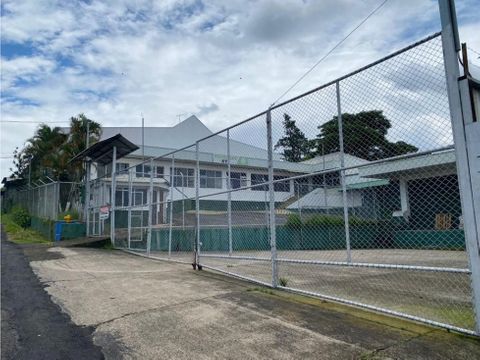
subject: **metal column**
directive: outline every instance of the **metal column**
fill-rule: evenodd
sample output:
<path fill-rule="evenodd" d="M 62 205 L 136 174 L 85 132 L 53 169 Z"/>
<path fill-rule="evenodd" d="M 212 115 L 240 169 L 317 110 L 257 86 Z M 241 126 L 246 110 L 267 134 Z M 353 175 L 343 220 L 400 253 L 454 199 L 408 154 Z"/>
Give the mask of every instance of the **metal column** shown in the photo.
<path fill-rule="evenodd" d="M 128 249 L 132 248 L 131 247 L 131 237 L 132 217 L 132 199 L 133 195 L 132 176 L 132 169 L 128 169 L 128 217 L 127 221 L 128 231 Z"/>
<path fill-rule="evenodd" d="M 228 189 L 227 198 L 227 205 L 228 227 L 228 237 L 229 251 L 229 255 L 232 255 L 233 251 L 232 225 L 231 208 L 231 167 L 230 144 L 230 132 L 228 128 L 227 133 L 227 167 L 228 171 L 227 182 L 227 191 Z"/>
<path fill-rule="evenodd" d="M 169 219 L 169 227 L 168 248 L 168 256 L 170 259 L 171 255 L 172 237 L 173 217 L 173 197 L 175 178 L 175 154 L 172 155 L 171 171 L 170 192 L 170 198 Z"/>
<path fill-rule="evenodd" d="M 272 131 L 271 110 L 269 109 L 266 116 L 267 134 L 268 165 L 268 175 L 269 197 L 269 214 L 270 240 L 271 252 L 272 274 L 272 287 L 277 287 L 278 279 L 277 259 L 276 236 L 275 204 L 274 186 L 273 181 L 274 177 L 273 172 L 273 152 Z"/>
<path fill-rule="evenodd" d="M 196 145 L 196 176 L 195 183 L 196 215 L 196 233 L 195 256 L 195 264 L 199 267 L 200 257 L 200 245 L 201 247 L 200 238 L 200 207 L 199 209 L 200 203 L 199 195 L 200 179 L 200 169 L 199 148 L 199 144 L 197 140 Z"/>
<path fill-rule="evenodd" d="M 470 171 L 469 162 L 469 154 L 467 144 L 465 126 L 473 123 L 469 93 L 465 88 L 466 79 L 459 80 L 460 75 L 458 59 L 460 48 L 454 1 L 450 0 L 439 0 L 439 4 L 442 29 L 442 42 L 451 120 L 456 153 L 457 170 L 460 192 L 466 245 L 471 273 L 471 279 L 473 298 L 473 304 L 476 322 L 475 329 L 476 333 L 480 335 L 480 256 L 479 249 L 480 225 L 476 220 L 472 182 L 473 175 Z"/>
<path fill-rule="evenodd" d="M 111 242 L 114 247 L 115 243 L 115 209 L 116 179 L 116 165 L 117 153 L 117 149 L 114 145 L 113 149 L 112 162 L 112 168 L 111 172 L 112 176 L 111 182 L 110 207 L 110 234 Z"/>
<path fill-rule="evenodd" d="M 348 200 L 347 192 L 346 187 L 345 162 L 344 149 L 343 126 L 341 107 L 340 94 L 340 86 L 339 82 L 336 82 L 337 111 L 339 138 L 340 155 L 341 179 L 343 202 L 343 207 L 345 227 L 346 243 L 347 257 L 347 262 L 351 263 L 350 233 L 349 228 Z"/>
<path fill-rule="evenodd" d="M 150 256 L 151 247 L 152 229 L 152 218 L 153 210 L 152 212 L 153 202 L 153 178 L 154 168 L 153 159 L 154 158 L 150 159 L 150 181 L 149 192 L 149 196 L 148 223 L 147 244 L 147 256 Z"/>

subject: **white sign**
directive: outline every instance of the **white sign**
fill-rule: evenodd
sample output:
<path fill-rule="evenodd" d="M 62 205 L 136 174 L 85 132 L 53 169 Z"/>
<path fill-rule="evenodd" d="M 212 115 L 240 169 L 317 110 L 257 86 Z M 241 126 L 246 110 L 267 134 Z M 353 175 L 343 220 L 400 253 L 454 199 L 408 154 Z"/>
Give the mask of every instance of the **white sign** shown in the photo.
<path fill-rule="evenodd" d="M 109 206 L 103 206 L 98 210 L 100 210 L 100 214 L 99 216 L 100 220 L 104 220 L 108 219 L 109 215 Z"/>

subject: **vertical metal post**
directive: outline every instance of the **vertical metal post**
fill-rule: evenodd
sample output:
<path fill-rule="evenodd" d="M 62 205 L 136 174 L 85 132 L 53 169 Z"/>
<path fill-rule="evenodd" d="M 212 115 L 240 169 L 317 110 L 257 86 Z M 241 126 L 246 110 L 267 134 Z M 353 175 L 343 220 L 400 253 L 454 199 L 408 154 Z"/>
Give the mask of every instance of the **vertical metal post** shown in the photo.
<path fill-rule="evenodd" d="M 267 130 L 267 140 L 268 162 L 268 178 L 269 200 L 269 214 L 270 236 L 271 255 L 272 271 L 272 287 L 277 287 L 278 281 L 277 255 L 276 240 L 276 231 L 275 208 L 275 199 L 273 179 L 274 179 L 273 168 L 273 152 L 272 129 L 271 112 L 270 108 L 267 112 L 266 120 Z"/>
<path fill-rule="evenodd" d="M 227 205 L 228 227 L 228 236 L 229 252 L 230 257 L 233 253 L 233 249 L 232 226 L 231 203 L 231 166 L 230 143 L 230 132 L 228 128 L 227 133 L 227 170 L 228 174 L 227 179 Z"/>
<path fill-rule="evenodd" d="M 85 210 L 86 230 L 86 237 L 90 236 L 90 187 L 91 165 L 90 161 L 88 161 L 86 165 L 86 174 L 85 195 Z"/>
<path fill-rule="evenodd" d="M 57 220 L 59 211 L 58 211 L 60 203 L 60 181 L 59 183 L 58 181 L 54 183 L 54 197 L 55 199 L 54 204 L 55 206 L 53 214 L 55 220 Z"/>
<path fill-rule="evenodd" d="M 147 256 L 150 256 L 151 247 L 152 231 L 152 218 L 153 210 L 152 212 L 153 202 L 153 173 L 154 173 L 153 169 L 154 169 L 153 159 L 154 158 L 150 159 L 150 184 L 149 188 L 148 219 L 148 223 L 147 244 Z"/>
<path fill-rule="evenodd" d="M 340 161 L 341 171 L 340 169 L 342 192 L 345 228 L 347 258 L 347 262 L 351 262 L 350 234 L 349 227 L 348 200 L 347 192 L 346 187 L 346 176 L 344 168 L 345 166 L 344 145 L 343 128 L 342 114 L 341 110 L 340 91 L 340 85 L 338 81 L 336 83 L 337 111 L 339 135 Z"/>
<path fill-rule="evenodd" d="M 460 48 L 454 2 L 453 0 L 439 0 L 439 5 L 442 29 L 442 43 L 449 104 L 455 148 L 458 180 L 459 184 L 466 245 L 471 273 L 472 297 L 476 323 L 475 328 L 476 333 L 480 335 L 480 255 L 479 250 L 480 226 L 476 218 L 472 180 L 473 176 L 478 176 L 471 173 L 469 163 L 469 154 L 469 147 L 465 126 L 473 126 L 473 116 L 469 93 L 467 88 L 466 79 L 459 80 L 460 74 L 458 60 L 458 52 Z"/>
<path fill-rule="evenodd" d="M 199 197 L 200 179 L 200 168 L 199 147 L 199 143 L 197 140 L 196 145 L 196 174 L 195 189 L 196 211 L 196 230 L 195 259 L 195 263 L 198 267 L 200 260 L 200 244 L 201 246 L 200 237 L 200 201 Z"/>
<path fill-rule="evenodd" d="M 170 259 L 171 255 L 172 237 L 173 223 L 173 196 L 175 180 L 175 154 L 172 154 L 171 171 L 170 195 L 170 199 L 169 218 L 169 228 L 168 249 L 168 256 Z"/>
<path fill-rule="evenodd" d="M 46 218 L 47 218 L 47 200 L 48 196 L 47 193 L 47 189 L 48 185 L 43 185 L 44 187 L 44 204 L 43 217 Z"/>
<path fill-rule="evenodd" d="M 116 167 L 117 153 L 117 149 L 115 145 L 113 148 L 112 162 L 111 181 L 110 208 L 110 232 L 111 244 L 115 247 L 115 210 L 116 180 Z"/>
<path fill-rule="evenodd" d="M 127 220 L 128 232 L 128 249 L 130 249 L 131 245 L 131 237 L 132 217 L 132 199 L 133 195 L 132 174 L 132 169 L 129 169 L 128 172 L 128 216 Z"/>

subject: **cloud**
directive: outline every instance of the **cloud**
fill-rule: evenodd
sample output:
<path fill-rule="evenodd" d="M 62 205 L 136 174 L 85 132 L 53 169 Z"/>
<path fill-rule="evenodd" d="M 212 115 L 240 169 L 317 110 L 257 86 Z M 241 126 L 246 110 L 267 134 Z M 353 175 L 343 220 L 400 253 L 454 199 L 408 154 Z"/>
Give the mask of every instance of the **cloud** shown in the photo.
<path fill-rule="evenodd" d="M 209 114 L 219 110 L 219 109 L 218 105 L 214 103 L 212 103 L 205 105 L 201 105 L 197 106 L 198 110 L 199 110 L 196 114 L 197 117 L 201 117 Z"/>
<path fill-rule="evenodd" d="M 2 4 L 2 44 L 29 47 L 31 55 L 2 54 L 2 121 L 67 121 L 71 116 L 82 112 L 105 125 L 125 126 L 138 124 L 141 112 L 149 126 L 170 126 L 177 122 L 177 114 L 196 112 L 211 130 L 218 130 L 262 111 L 377 5 L 378 1 L 331 0 L 323 1 L 304 0 L 225 1 L 217 0 L 154 1 L 150 0 L 63 1 L 5 0 Z M 406 0 L 389 2 L 342 46 L 286 97 L 299 94 L 377 59 L 439 29 L 437 1 Z M 2 123 L 2 155 L 10 153 L 32 135 L 35 126 L 15 123 Z M 458 8 L 462 39 L 471 42 L 472 47 L 480 50 L 478 35 L 479 21 L 469 14 L 477 0 L 462 1 Z M 231 132 L 239 140 L 253 139 L 247 132 Z M 314 122 L 314 114 L 312 110 L 303 114 L 304 122 Z M 2 172 L 7 167 L 2 159 Z M 256 125 L 264 125 L 261 119 Z"/>

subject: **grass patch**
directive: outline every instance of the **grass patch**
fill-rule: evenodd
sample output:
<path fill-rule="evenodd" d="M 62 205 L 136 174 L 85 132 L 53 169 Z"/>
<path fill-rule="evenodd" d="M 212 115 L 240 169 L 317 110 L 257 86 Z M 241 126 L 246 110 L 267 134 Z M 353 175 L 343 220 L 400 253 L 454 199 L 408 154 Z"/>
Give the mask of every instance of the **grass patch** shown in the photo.
<path fill-rule="evenodd" d="M 115 248 L 111 242 L 110 240 L 107 240 L 103 246 L 103 249 L 108 250 L 115 250 Z"/>
<path fill-rule="evenodd" d="M 259 292 L 264 293 L 270 295 L 275 295 L 275 292 L 272 290 L 268 288 L 260 287 L 252 287 L 254 288 L 249 288 L 245 291 L 251 292 L 256 291 L 254 292 Z"/>
<path fill-rule="evenodd" d="M 24 229 L 19 225 L 14 222 L 10 214 L 1 214 L 1 222 L 5 230 L 8 235 L 8 240 L 18 244 L 51 244 L 51 242 L 43 236 L 37 232 L 33 230 L 28 228 Z"/>
<path fill-rule="evenodd" d="M 288 279 L 284 277 L 280 277 L 279 280 L 279 285 L 283 287 L 287 287 L 289 281 Z"/>

